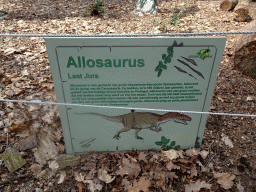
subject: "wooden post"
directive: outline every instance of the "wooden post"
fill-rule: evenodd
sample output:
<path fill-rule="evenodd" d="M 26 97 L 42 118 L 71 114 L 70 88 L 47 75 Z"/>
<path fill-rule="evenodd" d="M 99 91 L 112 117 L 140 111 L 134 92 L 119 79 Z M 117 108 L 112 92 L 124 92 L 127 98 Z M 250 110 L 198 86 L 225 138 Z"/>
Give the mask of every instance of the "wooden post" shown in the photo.
<path fill-rule="evenodd" d="M 229 11 L 235 8 L 235 6 L 238 4 L 238 0 L 223 0 L 220 5 L 220 9 L 224 11 Z"/>
<path fill-rule="evenodd" d="M 249 14 L 249 11 L 246 5 L 245 5 L 240 4 L 236 6 L 234 12 L 235 16 L 235 20 L 239 22 L 244 22 L 246 21 Z"/>
<path fill-rule="evenodd" d="M 245 74 L 254 78 L 256 78 L 256 34 L 254 33 L 252 34 L 243 34 L 237 35 L 237 36 L 234 42 L 234 64 L 235 68 L 240 70 Z M 242 28 L 241 31 L 251 31 L 256 29 L 256 20 L 254 20 Z"/>

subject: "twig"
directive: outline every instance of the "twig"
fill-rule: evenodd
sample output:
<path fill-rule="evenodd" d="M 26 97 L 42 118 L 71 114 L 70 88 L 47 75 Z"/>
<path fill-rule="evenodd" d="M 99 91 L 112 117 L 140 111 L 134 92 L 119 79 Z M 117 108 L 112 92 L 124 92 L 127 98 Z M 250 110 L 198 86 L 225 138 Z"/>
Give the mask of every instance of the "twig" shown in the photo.
<path fill-rule="evenodd" d="M 205 165 L 205 167 L 209 165 L 211 161 L 211 159 L 212 161 L 214 157 L 221 152 L 223 151 L 218 151 L 220 152 L 215 153 L 208 161 Z"/>
<path fill-rule="evenodd" d="M 4 185 L 8 183 L 12 183 L 13 180 L 17 180 L 17 179 L 30 177 L 33 175 L 31 173 L 27 173 L 27 174 L 14 177 L 6 181 L 0 182 L 0 185 Z"/>
<path fill-rule="evenodd" d="M 4 120 L 3 121 L 3 117 L 5 114 L 2 110 L 1 113 L 0 119 L 3 123 L 4 124 L 4 128 L 7 129 L 6 132 L 6 146 L 5 151 L 6 151 L 9 145 L 9 138 L 8 140 L 9 136 L 9 130 Z M 2 163 L 1 161 L 1 163 L 0 166 Z"/>
<path fill-rule="evenodd" d="M 212 144 L 215 142 L 213 140 L 208 149 L 208 153 L 210 153 Z"/>

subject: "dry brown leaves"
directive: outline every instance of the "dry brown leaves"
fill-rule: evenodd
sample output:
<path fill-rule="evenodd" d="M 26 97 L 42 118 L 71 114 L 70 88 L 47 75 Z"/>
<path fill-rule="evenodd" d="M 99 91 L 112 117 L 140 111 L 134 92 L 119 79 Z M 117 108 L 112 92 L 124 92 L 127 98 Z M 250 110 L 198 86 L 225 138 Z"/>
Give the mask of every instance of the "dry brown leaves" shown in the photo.
<path fill-rule="evenodd" d="M 202 188 L 209 189 L 211 188 L 211 184 L 208 184 L 204 181 L 197 180 L 195 183 L 192 183 L 188 185 L 185 185 L 185 192 L 199 192 Z"/>
<path fill-rule="evenodd" d="M 141 168 L 139 164 L 140 163 L 134 162 L 134 161 L 127 158 L 123 158 L 122 163 L 119 170 L 115 173 L 122 176 L 126 175 L 131 176 L 135 176 L 136 178 L 139 174 L 141 170 Z"/>
<path fill-rule="evenodd" d="M 217 181 L 221 186 L 222 187 L 225 189 L 230 189 L 233 185 L 234 184 L 233 181 L 235 179 L 235 175 L 231 173 L 215 173 L 214 176 L 217 180 Z"/>
<path fill-rule="evenodd" d="M 99 169 L 101 170 L 98 171 L 99 179 L 105 182 L 106 183 L 111 183 L 115 178 L 116 177 L 111 177 L 107 172 L 106 170 Z"/>
<path fill-rule="evenodd" d="M 35 177 L 39 178 L 41 173 L 41 170 L 42 166 L 38 164 L 32 164 L 30 168 L 31 170 L 31 171 Z"/>
<path fill-rule="evenodd" d="M 129 185 L 128 190 L 131 192 L 138 192 L 142 191 L 147 192 L 151 191 L 149 189 L 150 185 L 151 187 L 151 182 L 144 177 L 140 177 L 139 181 L 137 183 L 136 179 L 134 180 L 132 184 Z"/>
<path fill-rule="evenodd" d="M 101 163 L 97 166 L 101 167 L 95 175 L 95 169 L 88 168 L 84 169 L 86 172 L 75 173 L 74 178 L 79 183 L 78 187 L 80 191 L 87 186 L 88 190 L 92 191 L 97 189 L 104 188 L 105 184 L 111 183 L 113 187 L 113 191 L 121 191 L 125 190 L 137 192 L 144 191 L 150 191 L 153 189 L 160 189 L 164 190 L 171 189 L 180 188 L 180 179 L 181 175 L 188 177 L 191 179 L 201 173 L 196 161 L 201 152 L 195 153 L 196 149 L 192 148 L 183 152 L 182 150 L 177 151 L 173 150 L 157 152 L 141 152 L 135 151 L 123 153 L 111 153 L 99 155 L 95 154 L 87 155 L 87 158 L 82 158 L 81 162 L 86 165 L 92 159 L 100 159 Z M 205 181 L 201 182 L 195 178 L 195 181 L 191 180 L 191 184 L 187 185 L 187 190 L 191 189 L 192 190 L 204 188 L 209 188 L 210 185 L 206 184 Z M 174 154 L 178 154 L 177 159 L 170 160 L 170 153 L 172 158 Z M 107 159 L 115 159 L 115 164 L 110 163 Z M 114 167 L 118 167 L 116 171 Z M 160 166 L 164 164 L 167 166 Z M 100 179 L 103 183 L 99 182 Z M 189 156 L 185 155 L 189 153 Z"/>
<path fill-rule="evenodd" d="M 62 184 L 66 178 L 66 172 L 64 171 L 63 170 L 60 174 L 59 180 L 58 180 L 57 184 Z"/>

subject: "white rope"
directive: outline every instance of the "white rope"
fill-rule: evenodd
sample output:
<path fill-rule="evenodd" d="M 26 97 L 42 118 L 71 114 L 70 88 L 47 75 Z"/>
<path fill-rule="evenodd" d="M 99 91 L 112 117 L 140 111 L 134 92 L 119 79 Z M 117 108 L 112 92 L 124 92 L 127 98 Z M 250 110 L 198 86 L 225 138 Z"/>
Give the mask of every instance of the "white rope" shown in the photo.
<path fill-rule="evenodd" d="M 256 33 L 256 30 L 252 31 L 232 31 L 214 32 L 207 32 L 189 33 L 168 33 L 150 34 L 6 34 L 0 34 L 0 38 L 2 35 L 2 37 L 6 36 L 7 37 L 132 37 L 151 36 L 196 36 L 215 35 L 236 34 L 247 34 Z"/>
<path fill-rule="evenodd" d="M 189 33 L 170 33 L 148 34 L 79 34 L 26 34 L 0 34 L 0 37 L 5 37 L 3 36 L 10 37 L 131 37 L 152 36 L 194 36 L 215 35 L 236 34 L 247 34 L 256 33 L 256 30 L 252 31 L 233 31 L 215 32 L 211 32 Z M 256 117 L 256 115 L 248 114 L 241 114 L 221 113 L 203 112 L 193 111 L 171 110 L 162 109 L 140 108 L 125 107 L 109 106 L 87 105 L 76 104 L 64 103 L 42 102 L 33 101 L 11 100 L 4 99 L 0 99 L 0 101 L 5 102 L 12 102 L 23 103 L 36 104 L 49 105 L 70 106 L 88 107 L 97 108 L 103 108 L 118 109 L 139 110 L 151 111 L 168 112 L 192 113 L 197 114 L 204 114 L 231 116 L 252 117 Z"/>
<path fill-rule="evenodd" d="M 111 106 L 107 106 L 89 105 L 76 104 L 64 103 L 45 102 L 34 101 L 16 100 L 0 99 L 0 101 L 5 102 L 25 103 L 32 104 L 52 105 L 67 106 L 76 106 L 81 107 L 100 108 L 117 109 L 136 110 L 152 111 L 165 112 L 172 112 L 187 113 L 202 114 L 209 115 L 207 114 L 213 115 L 217 115 L 232 116 L 251 117 L 256 117 L 256 115 L 248 114 L 238 114 L 226 113 L 222 113 L 214 112 L 216 113 L 210 112 L 204 112 L 192 111 L 174 110 L 159 109 L 143 108 L 124 107 Z"/>

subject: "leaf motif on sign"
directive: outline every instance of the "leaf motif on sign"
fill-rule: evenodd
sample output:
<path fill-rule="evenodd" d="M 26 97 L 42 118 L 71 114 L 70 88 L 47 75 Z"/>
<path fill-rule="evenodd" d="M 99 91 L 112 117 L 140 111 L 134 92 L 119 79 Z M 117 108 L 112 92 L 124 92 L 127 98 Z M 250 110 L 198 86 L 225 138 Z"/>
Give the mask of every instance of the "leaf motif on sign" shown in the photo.
<path fill-rule="evenodd" d="M 159 63 L 157 67 L 155 69 L 156 72 L 158 72 L 157 76 L 160 77 L 163 71 L 163 69 L 166 70 L 167 68 L 167 66 L 165 64 L 171 63 L 174 51 L 174 47 L 182 47 L 183 45 L 183 43 L 178 44 L 177 41 L 174 41 L 172 45 L 173 46 L 168 47 L 167 50 L 168 55 L 166 54 L 162 54 L 163 63 L 162 61 L 159 61 Z"/>
<path fill-rule="evenodd" d="M 208 55 L 209 57 L 210 50 L 211 49 L 201 49 L 197 54 L 203 61 Z"/>

